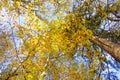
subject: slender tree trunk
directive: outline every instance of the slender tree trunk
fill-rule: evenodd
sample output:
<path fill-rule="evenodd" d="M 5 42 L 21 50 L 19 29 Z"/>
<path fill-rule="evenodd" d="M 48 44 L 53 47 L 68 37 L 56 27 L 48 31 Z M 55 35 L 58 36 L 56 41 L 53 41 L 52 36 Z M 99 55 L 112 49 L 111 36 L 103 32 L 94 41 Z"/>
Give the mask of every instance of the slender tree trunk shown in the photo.
<path fill-rule="evenodd" d="M 120 44 L 115 43 L 109 40 L 107 40 L 102 38 L 96 37 L 98 36 L 93 36 L 90 40 L 94 42 L 94 43 L 98 45 L 106 51 L 113 57 L 118 61 L 120 62 Z"/>

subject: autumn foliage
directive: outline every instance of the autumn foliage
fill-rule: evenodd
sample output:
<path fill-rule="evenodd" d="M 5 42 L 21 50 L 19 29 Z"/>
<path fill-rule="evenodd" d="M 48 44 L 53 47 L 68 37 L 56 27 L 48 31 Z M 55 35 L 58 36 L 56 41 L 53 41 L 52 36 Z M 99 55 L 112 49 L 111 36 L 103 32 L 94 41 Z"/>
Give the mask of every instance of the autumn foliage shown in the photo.
<path fill-rule="evenodd" d="M 91 39 L 94 34 L 95 36 L 98 28 L 99 30 L 99 25 L 101 21 L 108 18 L 107 15 L 107 11 L 104 4 L 100 1 L 95 1 L 99 2 L 95 4 L 95 3 L 96 2 L 91 0 L 85 0 L 81 2 L 80 0 L 75 0 L 76 4 L 74 6 L 72 1 L 66 0 L 0 0 L 0 5 L 3 5 L 0 7 L 1 11 L 4 10 L 8 11 L 7 14 L 11 18 L 13 18 L 12 24 L 9 22 L 7 22 L 11 24 L 9 30 L 4 29 L 4 31 L 0 31 L 0 51 L 1 60 L 6 59 L 8 58 L 3 58 L 3 56 L 7 56 L 7 57 L 11 54 L 10 58 L 12 58 L 12 59 L 9 63 L 8 67 L 0 76 L 2 80 L 60 80 L 89 80 L 93 79 L 98 80 L 102 80 L 101 71 L 98 71 L 102 68 L 104 68 L 102 64 L 106 60 L 104 54 L 100 48 L 92 42 L 91 43 L 90 37 Z M 0 18 L 7 16 L 5 15 L 0 15 Z M 4 24 L 5 23 L 0 23 L 0 26 Z M 112 6 L 110 9 L 113 10 Z M 93 15 L 95 12 L 95 16 Z M 4 55 L 7 54 L 9 55 Z"/>

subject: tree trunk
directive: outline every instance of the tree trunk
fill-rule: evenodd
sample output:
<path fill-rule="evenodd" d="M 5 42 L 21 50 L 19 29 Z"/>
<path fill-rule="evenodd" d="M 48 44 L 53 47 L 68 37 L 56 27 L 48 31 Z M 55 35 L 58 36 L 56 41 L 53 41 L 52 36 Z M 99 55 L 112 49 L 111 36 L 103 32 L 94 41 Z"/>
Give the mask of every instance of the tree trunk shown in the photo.
<path fill-rule="evenodd" d="M 100 46 L 100 47 L 106 51 L 113 57 L 118 61 L 120 62 L 120 44 L 115 43 L 109 40 L 107 40 L 102 38 L 96 37 L 98 36 L 93 36 L 90 40 L 94 42 L 96 44 Z"/>

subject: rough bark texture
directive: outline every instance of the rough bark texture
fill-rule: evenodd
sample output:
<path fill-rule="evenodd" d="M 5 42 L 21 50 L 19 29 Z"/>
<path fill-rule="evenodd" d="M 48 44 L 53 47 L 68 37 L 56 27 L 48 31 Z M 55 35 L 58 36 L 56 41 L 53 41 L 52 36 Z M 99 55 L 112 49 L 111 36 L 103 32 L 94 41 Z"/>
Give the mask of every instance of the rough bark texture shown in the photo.
<path fill-rule="evenodd" d="M 106 51 L 113 57 L 118 61 L 120 62 L 120 44 L 115 43 L 109 40 L 107 40 L 102 38 L 96 37 L 98 36 L 93 36 L 91 39 L 94 43 L 98 45 Z"/>

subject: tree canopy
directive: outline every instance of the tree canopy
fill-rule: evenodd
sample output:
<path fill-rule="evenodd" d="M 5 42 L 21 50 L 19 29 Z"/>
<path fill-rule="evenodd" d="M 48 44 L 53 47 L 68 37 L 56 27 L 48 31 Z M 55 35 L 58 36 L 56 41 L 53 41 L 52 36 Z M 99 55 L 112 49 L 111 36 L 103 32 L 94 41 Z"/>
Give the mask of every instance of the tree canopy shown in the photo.
<path fill-rule="evenodd" d="M 0 58 L 1 62 L 9 59 L 9 65 L 6 66 L 8 67 L 4 69 L 0 75 L 1 80 L 14 80 L 12 79 L 19 80 L 92 80 L 90 79 L 97 80 L 103 80 L 104 78 L 101 73 L 107 66 L 103 63 L 107 63 L 106 55 L 104 47 L 102 48 L 99 44 L 92 40 L 93 36 L 95 36 L 109 40 L 119 45 L 120 39 L 120 29 L 119 25 L 120 17 L 120 0 L 115 1 L 91 0 L 62 0 L 1 0 L 0 3 L 1 7 L 0 8 L 0 46 Z M 107 78 L 111 79 L 110 76 Z"/>

